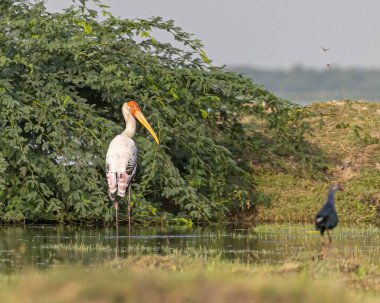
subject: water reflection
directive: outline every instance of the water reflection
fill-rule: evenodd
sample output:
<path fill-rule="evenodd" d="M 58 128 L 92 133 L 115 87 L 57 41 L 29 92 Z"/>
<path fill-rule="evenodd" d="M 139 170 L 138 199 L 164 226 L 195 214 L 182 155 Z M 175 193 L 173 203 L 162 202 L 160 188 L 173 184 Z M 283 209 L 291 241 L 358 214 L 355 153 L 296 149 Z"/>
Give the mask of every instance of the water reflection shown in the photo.
<path fill-rule="evenodd" d="M 86 228 L 73 226 L 54 226 L 0 227 L 0 272 L 9 273 L 30 268 L 45 268 L 53 266 L 95 266 L 106 261 L 110 261 L 115 258 L 124 258 L 133 253 L 145 253 L 168 254 L 177 251 L 192 255 L 213 256 L 219 256 L 224 259 L 237 260 L 244 262 L 275 263 L 291 259 L 302 253 L 318 254 L 320 250 L 320 243 L 319 234 L 313 231 L 313 226 L 266 226 L 239 228 L 231 226 L 182 228 L 178 227 L 154 227 L 134 226 L 132 232 L 132 237 L 128 237 L 128 226 L 119 226 L 118 231 L 113 227 L 95 228 L 90 227 Z M 379 230 L 374 228 L 370 229 L 350 229 L 341 228 L 332 234 L 334 241 L 332 249 L 345 254 L 364 254 L 377 259 L 380 252 Z"/>

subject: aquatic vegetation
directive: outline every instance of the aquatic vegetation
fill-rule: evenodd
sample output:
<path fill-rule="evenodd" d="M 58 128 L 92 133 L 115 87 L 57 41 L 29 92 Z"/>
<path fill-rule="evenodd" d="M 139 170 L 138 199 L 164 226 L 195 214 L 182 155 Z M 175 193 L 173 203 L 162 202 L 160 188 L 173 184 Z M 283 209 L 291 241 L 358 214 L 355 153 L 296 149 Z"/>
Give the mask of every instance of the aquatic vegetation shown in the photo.
<path fill-rule="evenodd" d="M 110 246 L 105 246 L 98 243 L 99 244 L 91 245 L 87 245 L 82 243 L 80 244 L 65 244 L 61 243 L 59 244 L 50 244 L 42 245 L 41 244 L 40 249 L 48 249 L 60 251 L 72 251 L 79 252 L 83 253 L 92 251 L 101 252 L 107 251 L 106 252 L 115 250 L 115 248 L 111 248 Z"/>

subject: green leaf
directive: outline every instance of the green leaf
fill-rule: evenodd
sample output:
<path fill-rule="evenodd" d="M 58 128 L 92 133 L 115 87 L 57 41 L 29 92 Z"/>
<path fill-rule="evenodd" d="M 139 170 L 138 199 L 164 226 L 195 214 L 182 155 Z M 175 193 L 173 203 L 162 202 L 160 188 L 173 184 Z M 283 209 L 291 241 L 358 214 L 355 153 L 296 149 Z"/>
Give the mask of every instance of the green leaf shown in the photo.
<path fill-rule="evenodd" d="M 150 37 L 150 36 L 149 32 L 145 31 L 142 31 L 140 35 L 140 36 L 145 38 Z"/>
<path fill-rule="evenodd" d="M 208 116 L 208 112 L 206 110 L 200 109 L 198 110 L 201 112 L 203 120 L 204 118 L 205 120 Z"/>
<path fill-rule="evenodd" d="M 208 64 L 211 63 L 210 59 L 207 57 L 205 52 L 202 48 L 200 51 L 200 53 L 201 57 L 204 62 Z"/>
<path fill-rule="evenodd" d="M 92 27 L 89 23 L 82 21 L 77 23 L 79 24 L 78 25 L 82 26 L 85 33 L 88 34 L 92 33 Z"/>
<path fill-rule="evenodd" d="M 64 105 L 66 106 L 67 104 L 70 100 L 71 99 L 70 96 L 65 96 L 63 104 Z"/>
<path fill-rule="evenodd" d="M 176 93 L 176 89 L 175 88 L 171 88 L 170 90 L 170 94 L 172 95 L 175 100 L 178 100 L 179 98 L 177 94 Z"/>

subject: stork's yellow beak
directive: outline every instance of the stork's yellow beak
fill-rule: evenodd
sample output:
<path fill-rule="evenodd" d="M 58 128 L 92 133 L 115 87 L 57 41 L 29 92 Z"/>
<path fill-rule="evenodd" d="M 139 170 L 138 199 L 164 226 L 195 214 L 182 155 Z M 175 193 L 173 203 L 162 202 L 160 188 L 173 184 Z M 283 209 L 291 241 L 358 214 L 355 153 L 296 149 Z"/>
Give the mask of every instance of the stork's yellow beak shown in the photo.
<path fill-rule="evenodd" d="M 134 114 L 134 115 L 139 122 L 147 129 L 152 136 L 156 142 L 158 144 L 159 144 L 159 140 L 156 134 L 149 123 L 146 119 L 142 112 L 140 110 L 136 110 Z"/>
<path fill-rule="evenodd" d="M 156 134 L 150 125 L 141 111 L 137 103 L 133 100 L 132 100 L 127 103 L 129 107 L 131 114 L 147 129 L 152 136 L 156 142 L 158 144 L 159 144 L 159 140 Z"/>

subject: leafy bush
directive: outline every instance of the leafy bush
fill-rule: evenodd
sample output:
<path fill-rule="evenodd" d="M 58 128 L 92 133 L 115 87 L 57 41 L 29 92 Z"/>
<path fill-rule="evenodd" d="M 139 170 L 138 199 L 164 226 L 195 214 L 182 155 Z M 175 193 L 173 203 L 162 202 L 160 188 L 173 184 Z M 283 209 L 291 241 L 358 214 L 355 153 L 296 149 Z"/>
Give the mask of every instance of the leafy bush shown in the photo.
<path fill-rule="evenodd" d="M 130 20 L 115 18 L 98 1 L 94 1 L 105 17 L 100 22 L 96 11 L 87 8 L 84 0 L 80 6 L 73 5 L 61 13 L 48 13 L 42 2 L 5 0 L 1 2 L 0 35 L 0 170 L 6 168 L 6 174 L 0 177 L 1 219 L 9 221 L 100 221 L 113 220 L 113 209 L 108 200 L 104 160 L 109 141 L 124 128 L 120 106 L 131 98 L 136 100 L 159 135 L 161 143 L 158 147 L 141 128 L 134 137 L 140 150 L 138 172 L 132 191 L 135 212 L 140 214 L 141 220 L 160 220 L 171 216 L 207 220 L 222 218 L 229 212 L 244 210 L 254 205 L 255 185 L 251 167 L 246 161 L 239 161 L 257 145 L 253 135 L 254 127 L 248 132 L 241 122 L 241 117 L 251 114 L 275 132 L 280 146 L 295 148 L 303 142 L 303 132 L 308 129 L 301 123 L 305 112 L 287 102 L 277 98 L 238 74 L 213 66 L 202 49 L 202 44 L 171 21 L 164 21 L 160 18 Z M 153 38 L 153 31 L 166 31 L 177 46 Z M 266 145 L 259 150 L 265 154 Z"/>

